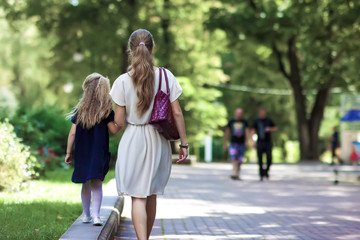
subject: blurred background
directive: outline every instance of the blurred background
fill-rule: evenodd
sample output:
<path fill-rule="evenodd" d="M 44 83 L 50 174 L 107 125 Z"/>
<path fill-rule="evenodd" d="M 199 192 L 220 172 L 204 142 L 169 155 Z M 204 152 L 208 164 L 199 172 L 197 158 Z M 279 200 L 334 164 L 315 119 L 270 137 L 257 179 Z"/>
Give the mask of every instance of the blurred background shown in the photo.
<path fill-rule="evenodd" d="M 206 137 L 211 139 L 212 161 L 227 161 L 227 155 L 222 149 L 223 130 L 236 107 L 244 108 L 244 118 L 251 123 L 257 116 L 257 108 L 264 107 L 280 129 L 274 136 L 275 147 L 273 152 L 275 162 L 293 163 L 299 161 L 332 161 L 329 146 L 333 126 L 340 126 L 340 118 L 350 109 L 359 107 L 360 21 L 360 2 L 353 0 L 336 1 L 284 0 L 233 0 L 215 1 L 193 0 L 41 0 L 0 0 L 0 121 L 7 126 L 10 142 L 14 138 L 21 139 L 21 143 L 28 147 L 25 153 L 34 157 L 32 162 L 40 174 L 45 168 L 64 167 L 63 160 L 70 123 L 64 116 L 74 108 L 82 93 L 81 83 L 88 74 L 95 72 L 108 76 L 112 82 L 127 69 L 127 41 L 131 33 L 138 28 L 148 29 L 153 34 L 156 44 L 154 55 L 157 66 L 164 66 L 174 73 L 184 90 L 181 100 L 192 154 L 200 161 L 204 161 L 204 145 Z M 120 135 L 111 137 L 111 151 L 115 159 Z M 360 129 L 357 123 L 340 129 L 355 132 Z M 246 161 L 255 161 L 255 152 L 249 148 Z"/>

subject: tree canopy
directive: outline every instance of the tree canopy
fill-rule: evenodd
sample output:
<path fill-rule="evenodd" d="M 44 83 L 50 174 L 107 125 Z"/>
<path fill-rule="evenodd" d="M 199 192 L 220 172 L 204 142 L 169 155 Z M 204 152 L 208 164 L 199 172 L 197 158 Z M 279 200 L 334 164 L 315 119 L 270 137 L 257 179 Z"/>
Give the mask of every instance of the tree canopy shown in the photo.
<path fill-rule="evenodd" d="M 191 141 L 199 141 L 206 134 L 220 134 L 218 127 L 225 124 L 226 114 L 225 108 L 219 100 L 221 94 L 220 90 L 204 88 L 204 83 L 210 83 L 217 84 L 225 78 L 222 72 L 220 58 L 216 53 L 222 50 L 222 46 L 218 43 L 223 40 L 225 34 L 210 33 L 204 29 L 202 24 L 210 5 L 199 1 L 180 0 L 174 1 L 115 0 L 97 1 L 64 1 L 50 0 L 42 1 L 31 0 L 27 1 L 2 1 L 1 5 L 5 16 L 11 27 L 9 32 L 24 34 L 25 29 L 21 28 L 21 24 L 26 24 L 30 27 L 35 29 L 42 38 L 43 45 L 33 49 L 35 51 L 41 50 L 33 63 L 44 65 L 35 67 L 42 73 L 31 72 L 37 77 L 45 73 L 46 78 L 38 81 L 44 85 L 36 90 L 44 89 L 57 97 L 53 100 L 65 109 L 70 109 L 76 102 L 81 94 L 81 85 L 86 75 L 92 72 L 98 72 L 109 77 L 113 81 L 121 74 L 126 71 L 128 63 L 127 48 L 127 42 L 131 33 L 138 28 L 146 28 L 153 34 L 156 44 L 154 55 L 157 65 L 169 68 L 178 79 L 184 90 L 182 102 L 188 133 Z M 13 73 L 13 84 L 20 79 Z M 8 43 L 12 49 L 16 49 L 13 43 Z M 34 98 L 38 97 L 42 94 L 33 94 Z M 20 63 L 19 59 L 14 62 Z"/>
<path fill-rule="evenodd" d="M 300 0 L 296 1 L 276 0 L 247 0 L 239 1 L 227 0 L 222 2 L 221 7 L 212 8 L 206 26 L 210 29 L 221 29 L 225 31 L 236 56 L 241 70 L 233 72 L 233 78 L 250 78 L 254 83 L 262 79 L 261 83 L 272 82 L 275 87 L 274 79 L 285 88 L 290 87 L 293 93 L 301 155 L 302 159 L 317 159 L 319 155 L 318 135 L 325 108 L 332 88 L 340 88 L 346 91 L 348 87 L 360 89 L 359 81 L 354 71 L 359 62 L 358 54 L 360 31 L 360 19 L 359 15 L 360 5 L 359 1 L 314 1 Z M 254 59 L 259 64 L 247 65 L 248 62 L 254 64 Z"/>
<path fill-rule="evenodd" d="M 0 105 L 16 109 L 17 103 L 11 104 L 15 96 L 23 110 L 46 104 L 59 107 L 65 114 L 75 105 L 82 93 L 81 85 L 85 77 L 92 72 L 98 72 L 109 77 L 112 82 L 128 69 L 127 43 L 130 33 L 139 28 L 146 28 L 153 34 L 156 44 L 154 51 L 156 65 L 166 67 L 174 73 L 184 90 L 181 100 L 189 137 L 192 143 L 200 143 L 206 134 L 221 135 L 221 127 L 226 124 L 226 119 L 238 105 L 244 108 L 247 119 L 254 120 L 258 107 L 266 107 L 280 128 L 280 134 L 276 135 L 276 143 L 289 139 L 300 139 L 301 159 L 317 159 L 319 154 L 319 133 L 325 110 L 332 92 L 360 91 L 360 83 L 357 78 L 357 67 L 359 63 L 360 25 L 360 2 L 353 0 L 325 0 L 321 1 L 303 0 L 230 0 L 218 1 L 188 0 L 157 0 L 153 1 L 137 0 L 70 0 L 66 1 L 52 0 L 2 0 L 0 4 L 0 25 L 3 30 L 0 34 L 0 71 L 3 77 L 0 81 L 5 93 Z M 262 94 L 268 92 L 279 93 L 291 90 L 290 94 Z M 237 89 L 254 89 L 257 91 L 233 91 Z M 330 99 L 332 103 L 337 104 L 336 100 Z"/>

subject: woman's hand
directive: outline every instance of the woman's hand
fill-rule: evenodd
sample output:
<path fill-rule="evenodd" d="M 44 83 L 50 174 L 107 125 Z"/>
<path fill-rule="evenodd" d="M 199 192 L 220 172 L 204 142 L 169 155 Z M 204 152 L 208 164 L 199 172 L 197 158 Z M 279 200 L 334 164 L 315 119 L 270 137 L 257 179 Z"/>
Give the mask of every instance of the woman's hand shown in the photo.
<path fill-rule="evenodd" d="M 71 159 L 71 154 L 67 153 L 69 154 L 66 154 L 65 161 L 66 164 L 71 164 L 72 160 Z"/>
<path fill-rule="evenodd" d="M 178 163 L 179 164 L 184 162 L 188 156 L 188 149 L 186 148 L 180 148 L 179 153 L 179 160 L 175 163 Z"/>

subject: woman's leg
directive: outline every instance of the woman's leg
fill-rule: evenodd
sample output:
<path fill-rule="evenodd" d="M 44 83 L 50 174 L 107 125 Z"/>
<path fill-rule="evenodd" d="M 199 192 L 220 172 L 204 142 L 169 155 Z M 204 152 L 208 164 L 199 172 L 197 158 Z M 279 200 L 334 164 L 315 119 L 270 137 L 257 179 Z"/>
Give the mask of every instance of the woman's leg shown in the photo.
<path fill-rule="evenodd" d="M 99 216 L 102 200 L 102 195 L 103 197 L 102 190 L 102 181 L 99 179 L 92 179 L 91 181 L 92 199 L 92 214 L 94 219 L 100 216 L 100 214 Z"/>
<path fill-rule="evenodd" d="M 135 228 L 136 233 L 139 240 L 147 240 L 147 213 L 146 209 L 147 205 L 147 199 L 145 198 L 138 198 L 132 197 L 132 221 Z"/>
<path fill-rule="evenodd" d="M 156 207 L 157 197 L 156 195 L 152 195 L 148 197 L 147 198 L 146 210 L 147 216 L 147 236 L 149 239 L 152 230 L 155 219 L 156 213 Z"/>
<path fill-rule="evenodd" d="M 90 210 L 91 192 L 91 186 L 90 181 L 88 181 L 82 184 L 81 196 L 83 208 L 83 215 L 89 217 L 90 217 Z"/>

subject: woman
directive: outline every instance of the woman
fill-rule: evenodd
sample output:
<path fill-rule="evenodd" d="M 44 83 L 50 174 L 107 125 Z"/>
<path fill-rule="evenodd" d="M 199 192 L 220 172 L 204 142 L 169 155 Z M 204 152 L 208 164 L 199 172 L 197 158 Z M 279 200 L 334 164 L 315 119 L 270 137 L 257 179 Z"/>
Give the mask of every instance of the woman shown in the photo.
<path fill-rule="evenodd" d="M 144 240 L 149 238 L 155 218 L 156 212 L 156 198 L 158 194 L 163 194 L 164 190 L 169 178 L 171 169 L 171 149 L 169 141 L 164 138 L 152 125 L 148 124 L 152 110 L 154 101 L 154 97 L 159 85 L 159 68 L 155 68 L 152 53 L 154 43 L 153 38 L 150 32 L 143 29 L 139 29 L 131 34 L 129 41 L 129 54 L 130 64 L 128 73 L 123 74 L 119 77 L 115 81 L 110 94 L 113 100 L 116 104 L 115 113 L 115 122 L 120 127 L 124 126 L 127 122 L 127 127 L 119 144 L 118 155 L 116 166 L 116 176 L 117 190 L 120 195 L 128 195 L 132 197 L 132 219 L 138 239 Z M 176 163 L 182 163 L 188 156 L 188 146 L 186 137 L 184 120 L 180 106 L 177 99 L 182 94 L 182 89 L 176 79 L 170 71 L 166 70 L 168 78 L 170 90 L 170 98 L 172 110 L 181 141 L 179 159 Z M 166 92 L 166 86 L 165 79 L 163 76 L 162 91 Z"/>

